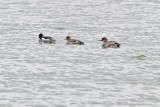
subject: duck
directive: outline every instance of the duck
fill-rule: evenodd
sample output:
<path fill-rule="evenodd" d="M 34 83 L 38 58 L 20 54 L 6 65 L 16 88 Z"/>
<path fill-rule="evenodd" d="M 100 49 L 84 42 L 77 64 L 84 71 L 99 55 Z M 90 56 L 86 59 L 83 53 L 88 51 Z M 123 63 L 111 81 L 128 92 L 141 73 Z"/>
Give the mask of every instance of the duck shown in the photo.
<path fill-rule="evenodd" d="M 57 41 L 54 39 L 50 36 L 44 36 L 41 32 L 39 35 L 39 40 L 40 42 L 49 43 L 55 43 Z M 43 38 L 43 39 L 42 40 L 42 38 Z M 43 40 L 44 39 L 46 40 Z"/>
<path fill-rule="evenodd" d="M 72 38 L 69 36 L 67 36 L 65 40 L 67 40 L 66 44 L 69 44 L 67 45 L 72 44 L 84 45 L 84 43 L 82 41 L 74 39 L 70 39 Z"/>
<path fill-rule="evenodd" d="M 103 41 L 102 47 L 105 48 L 120 48 L 120 45 L 122 45 L 114 41 L 107 41 L 109 40 L 105 37 L 104 37 L 100 40 L 98 41 Z"/>

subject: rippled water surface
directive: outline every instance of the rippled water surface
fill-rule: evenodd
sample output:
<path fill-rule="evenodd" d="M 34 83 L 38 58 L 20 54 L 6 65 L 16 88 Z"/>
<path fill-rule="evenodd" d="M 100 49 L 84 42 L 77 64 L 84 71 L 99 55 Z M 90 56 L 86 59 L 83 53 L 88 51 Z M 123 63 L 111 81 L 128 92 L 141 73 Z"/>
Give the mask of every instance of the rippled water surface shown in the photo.
<path fill-rule="evenodd" d="M 0 0 L 0 107 L 159 107 L 160 105 L 160 23 L 160 0 Z M 121 43 L 121 48 L 115 49 L 112 48 L 106 49 L 101 48 L 102 43 L 96 40 L 100 40 L 102 37 L 106 37 L 110 40 L 113 40 Z M 38 37 L 39 33 L 42 33 L 47 36 L 51 36 L 58 42 L 55 44 L 48 44 L 44 43 L 40 44 Z M 81 46 L 75 45 L 66 45 L 64 40 L 67 35 L 69 35 L 73 38 L 83 41 L 86 44 Z"/>

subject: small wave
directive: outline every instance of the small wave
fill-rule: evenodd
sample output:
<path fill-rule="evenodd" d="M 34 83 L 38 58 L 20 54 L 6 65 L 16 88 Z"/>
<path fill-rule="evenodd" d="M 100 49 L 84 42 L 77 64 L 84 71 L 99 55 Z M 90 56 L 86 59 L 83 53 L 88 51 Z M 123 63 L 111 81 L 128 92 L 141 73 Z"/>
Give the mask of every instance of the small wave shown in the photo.
<path fill-rule="evenodd" d="M 65 28 L 63 27 L 57 27 L 54 29 L 61 30 L 65 30 Z"/>
<path fill-rule="evenodd" d="M 140 55 L 136 56 L 134 56 L 130 57 L 133 59 L 144 60 L 146 59 L 146 56 L 144 55 Z"/>

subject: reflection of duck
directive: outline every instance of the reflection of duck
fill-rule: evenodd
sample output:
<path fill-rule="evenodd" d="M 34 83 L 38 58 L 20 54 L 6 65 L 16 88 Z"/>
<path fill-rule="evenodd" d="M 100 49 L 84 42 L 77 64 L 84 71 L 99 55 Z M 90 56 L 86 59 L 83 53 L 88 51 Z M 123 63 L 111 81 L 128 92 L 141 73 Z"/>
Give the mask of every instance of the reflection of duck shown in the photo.
<path fill-rule="evenodd" d="M 114 41 L 108 41 L 106 37 L 103 37 L 102 40 L 98 40 L 101 41 L 103 41 L 103 43 L 102 47 L 106 48 L 110 47 L 115 48 L 119 48 L 120 46 L 120 44 Z"/>
<path fill-rule="evenodd" d="M 70 36 L 67 36 L 65 40 L 67 40 L 66 44 L 74 44 L 83 45 L 84 43 L 78 40 L 73 39 L 72 40 Z"/>
<path fill-rule="evenodd" d="M 40 43 L 42 41 L 45 43 L 55 43 L 56 42 L 53 38 L 49 36 L 45 36 L 41 33 L 40 35 L 39 33 L 39 39 Z M 42 38 L 44 39 L 46 40 L 42 40 Z"/>

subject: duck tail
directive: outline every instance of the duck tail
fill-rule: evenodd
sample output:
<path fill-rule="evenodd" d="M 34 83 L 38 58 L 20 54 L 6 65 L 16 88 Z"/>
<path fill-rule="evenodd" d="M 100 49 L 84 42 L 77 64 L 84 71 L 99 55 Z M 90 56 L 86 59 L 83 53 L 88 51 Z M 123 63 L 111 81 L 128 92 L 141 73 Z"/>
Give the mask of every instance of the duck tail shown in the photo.
<path fill-rule="evenodd" d="M 84 45 L 84 43 L 82 42 L 80 42 L 80 45 Z"/>
<path fill-rule="evenodd" d="M 80 45 L 84 45 L 84 43 L 80 41 L 79 43 Z"/>
<path fill-rule="evenodd" d="M 121 44 L 117 43 L 115 43 L 118 48 L 119 48 Z"/>

